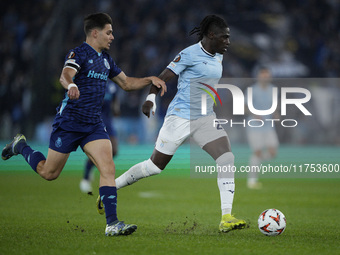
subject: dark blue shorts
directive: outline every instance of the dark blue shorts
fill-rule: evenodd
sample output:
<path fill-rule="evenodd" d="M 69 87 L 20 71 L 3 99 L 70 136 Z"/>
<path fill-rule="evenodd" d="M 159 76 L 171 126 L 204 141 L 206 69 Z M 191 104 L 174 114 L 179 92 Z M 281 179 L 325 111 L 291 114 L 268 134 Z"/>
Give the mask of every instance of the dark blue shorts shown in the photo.
<path fill-rule="evenodd" d="M 109 136 L 106 130 L 105 126 L 102 122 L 97 124 L 76 124 L 73 122 L 72 124 L 68 123 L 53 123 L 53 130 L 51 134 L 50 139 L 49 148 L 62 153 L 69 153 L 77 150 L 78 146 L 81 146 L 82 150 L 85 145 L 89 142 L 96 140 L 105 139 L 109 139 Z"/>

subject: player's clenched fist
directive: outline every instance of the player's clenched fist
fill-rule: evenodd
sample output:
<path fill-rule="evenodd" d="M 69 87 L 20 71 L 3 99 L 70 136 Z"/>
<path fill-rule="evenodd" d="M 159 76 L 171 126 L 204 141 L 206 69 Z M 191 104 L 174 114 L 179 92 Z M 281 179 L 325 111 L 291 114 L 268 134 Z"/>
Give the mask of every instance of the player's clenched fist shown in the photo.
<path fill-rule="evenodd" d="M 142 111 L 149 119 L 150 115 L 150 110 L 153 108 L 154 104 L 152 101 L 145 101 L 143 105 L 142 106 Z M 155 114 L 155 110 L 152 111 L 153 115 Z"/>
<path fill-rule="evenodd" d="M 68 94 L 69 99 L 74 100 L 75 100 L 79 99 L 80 93 L 78 88 L 77 85 L 73 84 L 69 84 L 68 89 L 67 96 Z"/>

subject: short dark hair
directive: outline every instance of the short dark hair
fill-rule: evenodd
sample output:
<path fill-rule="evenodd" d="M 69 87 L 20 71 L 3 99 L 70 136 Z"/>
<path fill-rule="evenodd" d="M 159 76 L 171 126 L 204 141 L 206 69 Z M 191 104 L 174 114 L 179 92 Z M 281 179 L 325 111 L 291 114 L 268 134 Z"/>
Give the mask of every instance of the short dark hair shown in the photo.
<path fill-rule="evenodd" d="M 218 16 L 213 14 L 214 15 L 210 15 L 206 16 L 200 23 L 200 26 L 195 28 L 191 30 L 190 35 L 194 34 L 198 34 L 198 39 L 199 41 L 203 39 L 203 36 L 207 35 L 210 30 L 214 27 L 217 27 L 223 29 L 228 27 L 228 25 L 226 21 L 222 18 Z"/>
<path fill-rule="evenodd" d="M 84 19 L 84 31 L 87 36 L 91 31 L 92 29 L 96 28 L 103 29 L 107 23 L 112 25 L 112 20 L 110 16 L 108 14 L 104 13 L 96 13 L 88 15 Z"/>

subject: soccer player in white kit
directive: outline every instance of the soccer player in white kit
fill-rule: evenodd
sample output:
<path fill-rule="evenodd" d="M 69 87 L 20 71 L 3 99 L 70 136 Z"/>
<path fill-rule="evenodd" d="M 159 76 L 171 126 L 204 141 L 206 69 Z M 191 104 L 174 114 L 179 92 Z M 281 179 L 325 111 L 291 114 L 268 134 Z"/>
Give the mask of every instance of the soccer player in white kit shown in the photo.
<path fill-rule="evenodd" d="M 204 150 L 211 155 L 219 166 L 234 166 L 234 156 L 231 150 L 229 140 L 226 132 L 213 126 L 213 119 L 217 118 L 213 110 L 213 99 L 207 98 L 207 115 L 201 115 L 201 98 L 203 83 L 213 86 L 217 84 L 222 75 L 222 65 L 223 55 L 227 50 L 230 43 L 229 38 L 230 31 L 226 22 L 221 18 L 215 15 L 209 15 L 202 20 L 199 27 L 193 29 L 190 34 L 199 33 L 199 42 L 181 51 L 158 77 L 166 82 L 178 75 L 178 91 L 168 108 L 166 116 L 156 142 L 154 152 L 148 160 L 135 165 L 115 180 L 118 189 L 131 184 L 140 179 L 160 173 L 170 161 L 179 146 L 190 136 Z M 217 182 L 220 191 L 222 218 L 219 227 L 220 232 L 227 232 L 234 229 L 241 229 L 246 226 L 246 222 L 235 218 L 231 214 L 235 187 L 233 174 L 227 174 L 219 173 Z M 154 115 L 156 106 L 155 99 L 159 89 L 151 89 L 142 108 L 144 114 L 149 117 L 151 109 Z M 100 213 L 100 199 L 96 203 Z"/>
<path fill-rule="evenodd" d="M 279 142 L 275 128 L 271 121 L 265 121 L 265 119 L 273 119 L 272 115 L 260 116 L 251 114 L 247 117 L 250 119 L 259 119 L 263 120 L 263 126 L 259 127 L 247 127 L 246 131 L 249 145 L 252 151 L 249 162 L 250 165 L 254 171 L 249 172 L 247 182 L 248 189 L 262 189 L 262 183 L 258 181 L 258 173 L 256 172 L 257 168 L 263 161 L 267 161 L 274 158 L 276 155 Z M 252 87 L 252 96 L 254 108 L 258 110 L 266 110 L 271 108 L 273 99 L 272 98 L 273 85 L 271 83 L 271 79 L 272 79 L 270 70 L 266 67 L 260 67 L 257 74 L 257 82 Z"/>

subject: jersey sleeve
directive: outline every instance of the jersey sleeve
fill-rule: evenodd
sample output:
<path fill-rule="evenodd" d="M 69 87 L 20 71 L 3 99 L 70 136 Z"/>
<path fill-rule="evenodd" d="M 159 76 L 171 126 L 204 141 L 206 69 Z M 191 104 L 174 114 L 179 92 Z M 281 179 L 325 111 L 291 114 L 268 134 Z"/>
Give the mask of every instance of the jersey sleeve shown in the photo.
<path fill-rule="evenodd" d="M 110 68 L 109 76 L 107 76 L 111 79 L 118 75 L 122 71 L 117 65 L 112 58 L 108 55 L 108 59 L 110 67 Z"/>
<path fill-rule="evenodd" d="M 70 50 L 65 59 L 64 68 L 71 68 L 75 70 L 77 74 L 80 71 L 81 67 L 84 62 L 86 58 L 86 53 L 78 48 L 77 48 L 75 49 Z"/>
<path fill-rule="evenodd" d="M 190 52 L 184 50 L 180 52 L 175 58 L 167 67 L 169 69 L 175 73 L 177 75 L 178 75 L 187 68 L 187 67 L 192 65 L 192 61 Z"/>

